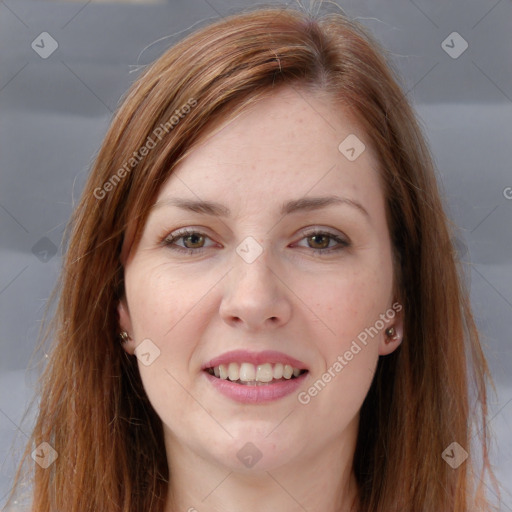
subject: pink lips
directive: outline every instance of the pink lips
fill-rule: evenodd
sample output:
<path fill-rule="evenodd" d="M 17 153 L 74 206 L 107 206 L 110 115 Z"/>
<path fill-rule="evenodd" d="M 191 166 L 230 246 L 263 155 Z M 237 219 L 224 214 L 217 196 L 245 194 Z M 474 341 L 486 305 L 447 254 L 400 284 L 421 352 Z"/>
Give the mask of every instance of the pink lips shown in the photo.
<path fill-rule="evenodd" d="M 232 362 L 242 363 L 247 362 L 255 365 L 267 363 L 278 363 L 287 364 L 295 368 L 303 370 L 307 370 L 306 365 L 302 362 L 283 353 L 274 351 L 265 351 L 256 353 L 252 353 L 244 350 L 236 350 L 224 354 L 211 360 L 202 366 L 204 378 L 208 380 L 215 389 L 225 396 L 239 403 L 252 404 L 261 404 L 277 400 L 286 396 L 296 391 L 301 385 L 308 374 L 307 371 L 295 378 L 257 385 L 238 384 L 230 381 L 218 378 L 206 371 L 207 369 Z"/>
<path fill-rule="evenodd" d="M 203 372 L 204 377 L 214 386 L 214 388 L 225 396 L 235 401 L 246 404 L 261 404 L 279 399 L 297 391 L 308 374 L 307 372 L 302 374 L 296 378 L 284 381 L 279 381 L 262 385 L 242 385 L 226 380 L 218 378 L 206 372 Z"/>

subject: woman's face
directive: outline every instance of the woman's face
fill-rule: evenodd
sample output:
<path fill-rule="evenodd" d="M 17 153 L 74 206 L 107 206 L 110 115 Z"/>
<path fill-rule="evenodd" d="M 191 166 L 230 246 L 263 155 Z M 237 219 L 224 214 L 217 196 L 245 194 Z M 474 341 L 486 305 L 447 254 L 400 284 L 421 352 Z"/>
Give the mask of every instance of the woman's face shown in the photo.
<path fill-rule="evenodd" d="M 372 380 L 379 357 L 397 348 L 401 337 L 386 343 L 385 329 L 393 325 L 401 334 L 400 307 L 393 296 L 392 253 L 377 165 L 364 134 L 339 108 L 313 94 L 288 88 L 261 102 L 196 148 L 179 166 L 163 186 L 148 219 L 139 245 L 125 261 L 126 300 L 119 305 L 121 327 L 133 338 L 124 347 L 136 355 L 144 388 L 164 427 L 167 453 L 171 457 L 188 454 L 235 471 L 256 467 L 261 470 L 298 463 L 321 453 L 355 445 L 359 411 Z"/>

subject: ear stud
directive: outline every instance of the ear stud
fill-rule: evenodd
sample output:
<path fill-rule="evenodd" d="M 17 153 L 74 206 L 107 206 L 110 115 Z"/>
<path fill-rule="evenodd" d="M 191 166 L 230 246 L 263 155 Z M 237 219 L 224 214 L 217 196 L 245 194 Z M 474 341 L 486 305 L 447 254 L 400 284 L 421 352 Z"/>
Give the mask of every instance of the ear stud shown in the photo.
<path fill-rule="evenodd" d="M 390 343 L 390 342 L 395 340 L 397 336 L 396 331 L 394 327 L 389 327 L 391 328 L 386 329 L 385 333 L 387 338 L 385 341 L 386 343 Z"/>

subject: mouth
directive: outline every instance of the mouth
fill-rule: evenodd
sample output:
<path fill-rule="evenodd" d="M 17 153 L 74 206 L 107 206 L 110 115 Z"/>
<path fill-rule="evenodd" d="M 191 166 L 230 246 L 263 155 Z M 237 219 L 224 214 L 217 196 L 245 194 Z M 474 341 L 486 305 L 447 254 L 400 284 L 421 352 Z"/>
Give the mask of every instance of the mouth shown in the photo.
<path fill-rule="evenodd" d="M 291 395 L 297 391 L 299 387 L 303 386 L 309 374 L 309 370 L 306 364 L 285 353 L 269 350 L 258 352 L 253 352 L 245 350 L 235 350 L 225 353 L 202 365 L 202 372 L 207 382 L 215 391 L 236 402 L 244 404 L 263 404 L 272 402 Z"/>
<path fill-rule="evenodd" d="M 228 364 L 222 364 L 207 368 L 203 371 L 220 380 L 228 381 L 237 384 L 247 386 L 262 386 L 275 384 L 279 382 L 291 381 L 296 379 L 308 372 L 308 370 L 294 367 L 288 364 L 278 363 L 265 363 L 256 365 L 249 362 L 237 363 L 239 362 L 232 362 Z"/>

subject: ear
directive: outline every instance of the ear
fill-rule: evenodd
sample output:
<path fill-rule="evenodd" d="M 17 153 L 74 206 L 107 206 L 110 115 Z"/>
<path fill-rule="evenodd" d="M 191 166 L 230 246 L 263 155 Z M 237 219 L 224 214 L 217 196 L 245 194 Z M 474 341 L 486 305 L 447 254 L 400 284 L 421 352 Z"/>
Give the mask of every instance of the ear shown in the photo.
<path fill-rule="evenodd" d="M 386 324 L 386 326 L 383 331 L 379 343 L 379 355 L 387 355 L 395 351 L 401 344 L 403 337 L 403 307 L 401 303 L 396 300 L 387 311 L 391 314 L 388 315 L 389 320 Z M 394 333 L 391 337 L 386 333 L 389 328 L 394 328 Z M 391 313 L 391 311 L 395 312 L 394 317 Z"/>
<path fill-rule="evenodd" d="M 119 301 L 117 309 L 118 310 L 120 331 L 125 331 L 128 335 L 128 340 L 122 342 L 122 346 L 127 353 L 134 356 L 135 342 L 133 338 L 133 332 L 130 315 L 127 304 L 124 298 Z"/>

